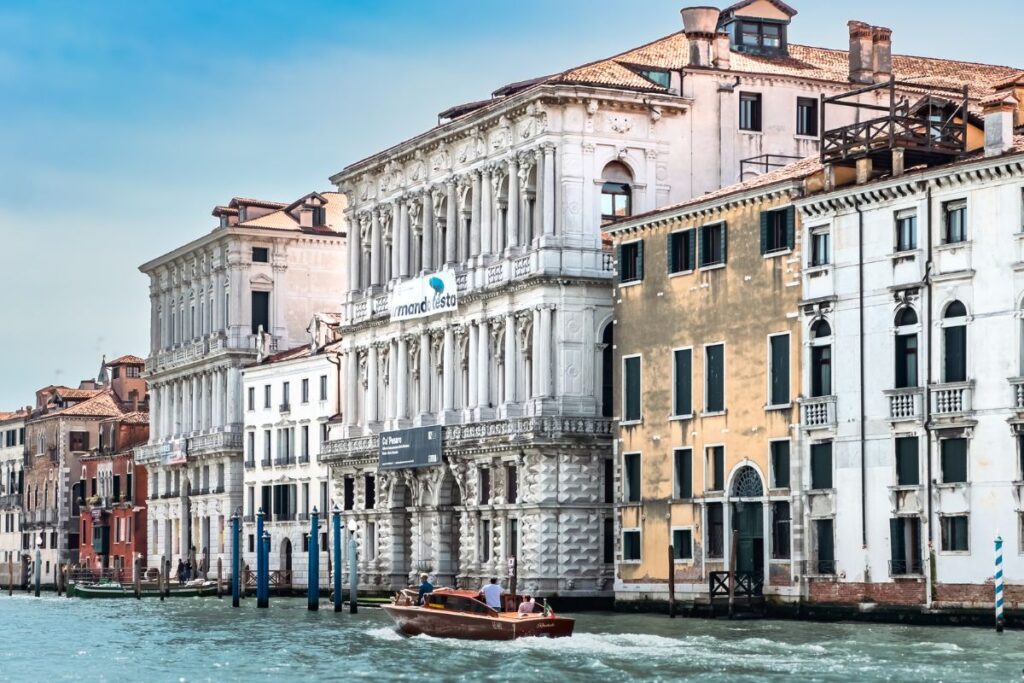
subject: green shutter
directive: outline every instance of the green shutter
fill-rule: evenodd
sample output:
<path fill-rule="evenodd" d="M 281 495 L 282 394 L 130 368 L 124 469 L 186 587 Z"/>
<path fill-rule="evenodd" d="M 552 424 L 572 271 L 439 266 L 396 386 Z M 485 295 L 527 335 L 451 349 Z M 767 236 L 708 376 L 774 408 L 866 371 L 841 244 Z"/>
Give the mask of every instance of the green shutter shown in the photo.
<path fill-rule="evenodd" d="M 786 211 L 787 244 L 789 249 L 795 249 L 795 207 L 790 206 Z"/>
<path fill-rule="evenodd" d="M 897 485 L 904 486 L 914 486 L 920 484 L 920 479 L 918 459 L 918 437 L 903 437 L 896 439 L 896 463 Z"/>
<path fill-rule="evenodd" d="M 686 349 L 674 351 L 674 372 L 675 402 L 673 408 L 673 416 L 692 415 L 692 350 Z"/>
<path fill-rule="evenodd" d="M 675 244 L 678 233 L 669 233 L 667 236 L 667 272 L 670 274 L 677 272 L 678 268 L 678 264 L 676 263 L 675 252 Z"/>
<path fill-rule="evenodd" d="M 727 224 L 724 222 L 720 224 L 719 228 L 721 232 L 721 261 L 723 264 L 727 262 Z"/>
<path fill-rule="evenodd" d="M 688 259 L 687 270 L 696 270 L 696 229 L 692 229 L 687 232 Z"/>
<path fill-rule="evenodd" d="M 907 573 L 906 560 L 906 549 L 903 525 L 903 520 L 899 518 L 890 518 L 890 538 L 892 567 L 894 575 L 899 575 Z"/>
<path fill-rule="evenodd" d="M 778 335 L 770 338 L 771 377 L 770 382 L 771 395 L 769 405 L 783 405 L 790 402 L 789 361 L 789 337 L 784 335 Z"/>
<path fill-rule="evenodd" d="M 696 230 L 697 244 L 696 249 L 699 260 L 698 263 L 701 266 L 705 265 L 704 248 L 704 227 L 694 229 Z"/>
<path fill-rule="evenodd" d="M 636 272 L 638 281 L 642 281 L 644 278 L 644 242 L 642 240 L 637 243 L 637 259 Z"/>
<path fill-rule="evenodd" d="M 618 277 L 620 284 L 623 280 L 624 256 L 624 245 L 620 244 L 617 248 L 617 271 Z"/>
<path fill-rule="evenodd" d="M 760 215 L 760 253 L 763 255 L 767 253 L 768 243 L 768 230 L 770 213 L 766 211 L 762 211 Z"/>

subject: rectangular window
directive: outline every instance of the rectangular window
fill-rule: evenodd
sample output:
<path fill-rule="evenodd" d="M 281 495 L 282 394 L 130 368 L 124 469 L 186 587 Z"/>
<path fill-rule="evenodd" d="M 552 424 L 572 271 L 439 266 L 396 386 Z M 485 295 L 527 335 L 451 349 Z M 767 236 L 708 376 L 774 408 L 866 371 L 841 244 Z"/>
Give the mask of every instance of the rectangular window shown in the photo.
<path fill-rule="evenodd" d="M 819 228 L 811 231 L 811 244 L 810 265 L 813 267 L 825 266 L 830 264 L 830 233 L 828 228 Z"/>
<path fill-rule="evenodd" d="M 319 379 L 319 401 L 327 401 L 328 379 L 327 375 L 321 375 Z"/>
<path fill-rule="evenodd" d="M 965 200 L 960 200 L 956 201 L 943 203 L 943 219 L 944 237 L 943 241 L 948 244 L 965 242 L 967 239 L 967 205 Z"/>
<path fill-rule="evenodd" d="M 942 473 L 942 482 L 946 484 L 953 483 L 966 483 L 968 479 L 967 452 L 967 440 L 963 438 L 954 438 L 952 439 L 941 439 L 940 444 L 941 467 Z"/>
<path fill-rule="evenodd" d="M 641 559 L 641 534 L 639 529 L 633 530 L 623 530 L 622 534 L 623 546 L 623 560 L 627 562 L 639 562 Z"/>
<path fill-rule="evenodd" d="M 761 254 L 767 254 L 790 250 L 795 246 L 795 207 L 760 212 L 760 234 Z"/>
<path fill-rule="evenodd" d="M 672 529 L 673 557 L 674 561 L 687 561 L 693 559 L 692 535 L 692 529 Z"/>
<path fill-rule="evenodd" d="M 746 131 L 753 131 L 758 132 L 762 130 L 762 120 L 761 113 L 762 97 L 760 93 L 741 93 L 740 98 L 739 129 Z"/>
<path fill-rule="evenodd" d="M 304 424 L 301 429 L 301 454 L 304 460 L 308 462 L 310 453 L 309 426 Z"/>
<path fill-rule="evenodd" d="M 918 387 L 918 338 L 916 334 L 897 335 L 895 339 L 895 384 L 896 388 Z"/>
<path fill-rule="evenodd" d="M 491 530 L 491 520 L 481 520 L 480 525 L 480 560 L 485 563 L 491 559 L 492 546 L 493 540 Z"/>
<path fill-rule="evenodd" d="M 695 269 L 695 241 L 695 230 L 691 229 L 670 233 L 668 237 L 668 273 L 673 274 L 691 271 Z"/>
<path fill-rule="evenodd" d="M 365 509 L 370 510 L 375 509 L 376 496 L 375 479 L 375 475 L 365 475 L 364 478 L 365 502 Z"/>
<path fill-rule="evenodd" d="M 270 292 L 255 291 L 251 293 L 251 330 L 252 334 L 256 334 L 262 329 L 266 334 L 271 332 L 269 321 L 270 310 L 269 312 Z"/>
<path fill-rule="evenodd" d="M 252 262 L 266 263 L 269 262 L 269 249 L 265 247 L 252 247 Z"/>
<path fill-rule="evenodd" d="M 614 519 L 609 517 L 603 520 L 603 560 L 605 564 L 614 564 Z"/>
<path fill-rule="evenodd" d="M 693 496 L 692 478 L 693 480 L 692 450 L 688 448 L 674 450 L 674 477 L 673 498 L 678 499 L 691 499 Z"/>
<path fill-rule="evenodd" d="M 819 110 L 819 100 L 812 98 L 807 98 L 799 97 L 797 100 L 797 115 L 796 134 L 803 136 L 818 136 Z"/>
<path fill-rule="evenodd" d="M 699 267 L 706 267 L 724 264 L 726 260 L 726 251 L 727 243 L 726 222 L 703 226 L 699 230 L 699 246 L 698 250 L 700 258 Z"/>
<path fill-rule="evenodd" d="M 676 349 L 673 353 L 673 373 L 674 377 L 673 390 L 673 416 L 678 417 L 689 416 L 693 414 L 692 403 L 692 349 Z"/>
<path fill-rule="evenodd" d="M 619 280 L 622 284 L 641 281 L 643 280 L 643 240 L 621 244 L 619 250 Z"/>
<path fill-rule="evenodd" d="M 771 525 L 772 540 L 771 555 L 772 559 L 790 559 L 790 539 L 791 519 L 790 506 L 789 502 L 772 502 L 771 507 Z"/>
<path fill-rule="evenodd" d="M 769 336 L 770 406 L 777 406 L 788 405 L 790 401 L 790 375 L 789 358 L 790 354 L 789 345 L 790 338 L 789 333 Z"/>
<path fill-rule="evenodd" d="M 832 575 L 836 572 L 834 550 L 833 519 L 819 519 L 814 521 L 816 548 L 815 558 L 816 573 L 822 575 Z"/>
<path fill-rule="evenodd" d="M 264 408 L 271 408 L 271 385 L 264 385 Z"/>
<path fill-rule="evenodd" d="M 949 382 L 961 382 L 966 381 L 967 360 L 966 356 L 967 328 L 964 323 L 943 328 L 944 348 L 944 381 Z"/>
<path fill-rule="evenodd" d="M 489 467 L 482 467 L 478 469 L 479 497 L 479 504 L 488 504 L 491 499 L 491 472 Z"/>
<path fill-rule="evenodd" d="M 941 517 L 941 550 L 951 552 L 969 552 L 969 540 L 968 535 L 969 531 L 968 518 L 967 514 L 958 516 L 947 516 Z"/>
<path fill-rule="evenodd" d="M 725 411 L 724 381 L 724 344 L 705 346 L 705 413 L 717 413 Z"/>
<path fill-rule="evenodd" d="M 918 575 L 922 574 L 920 522 L 919 518 L 901 517 L 890 519 L 890 545 L 891 549 L 890 576 Z"/>
<path fill-rule="evenodd" d="M 615 503 L 615 498 L 614 492 L 615 488 L 614 458 L 604 458 L 604 503 Z"/>
<path fill-rule="evenodd" d="M 506 493 L 505 498 L 507 503 L 512 504 L 517 503 L 518 497 L 518 473 L 516 465 L 508 464 L 505 469 L 505 475 Z"/>
<path fill-rule="evenodd" d="M 831 345 L 811 346 L 811 361 L 812 365 L 811 382 L 811 391 L 812 397 L 830 396 L 832 391 L 831 384 Z"/>
<path fill-rule="evenodd" d="M 724 541 L 723 506 L 721 503 L 709 503 L 707 506 L 707 531 L 708 535 L 707 546 L 707 558 L 719 559 L 723 557 Z"/>
<path fill-rule="evenodd" d="M 290 382 L 284 382 L 282 389 L 282 402 L 285 407 L 290 405 Z"/>
<path fill-rule="evenodd" d="M 781 489 L 790 488 L 790 442 L 788 441 L 774 441 L 770 443 L 772 476 L 772 487 Z"/>
<path fill-rule="evenodd" d="M 724 491 L 725 469 L 724 446 L 711 446 L 706 449 L 706 457 L 707 469 L 709 476 L 707 482 L 710 491 Z"/>
<path fill-rule="evenodd" d="M 633 503 L 641 501 L 641 453 L 624 453 L 623 458 L 623 493 L 625 502 Z"/>
<path fill-rule="evenodd" d="M 914 437 L 902 437 L 895 440 L 896 475 L 897 485 L 902 486 L 920 486 L 919 459 L 919 448 L 918 437 Z"/>
<path fill-rule="evenodd" d="M 304 404 L 309 402 L 309 379 L 301 379 L 301 402 Z"/>
<path fill-rule="evenodd" d="M 641 374 L 642 364 L 640 355 L 623 358 L 623 395 L 622 422 L 639 422 L 641 418 Z"/>
<path fill-rule="evenodd" d="M 343 479 L 343 509 L 347 511 L 354 509 L 355 491 L 355 481 L 353 477 L 348 476 Z"/>
<path fill-rule="evenodd" d="M 255 410 L 255 388 L 250 386 L 247 390 L 247 404 L 249 412 Z"/>
<path fill-rule="evenodd" d="M 811 486 L 812 490 L 824 490 L 833 488 L 832 449 L 832 441 L 822 443 L 812 444 L 811 449 Z"/>
<path fill-rule="evenodd" d="M 917 216 L 915 210 L 897 212 L 895 221 L 896 239 L 896 252 L 902 252 L 914 250 L 917 248 Z"/>

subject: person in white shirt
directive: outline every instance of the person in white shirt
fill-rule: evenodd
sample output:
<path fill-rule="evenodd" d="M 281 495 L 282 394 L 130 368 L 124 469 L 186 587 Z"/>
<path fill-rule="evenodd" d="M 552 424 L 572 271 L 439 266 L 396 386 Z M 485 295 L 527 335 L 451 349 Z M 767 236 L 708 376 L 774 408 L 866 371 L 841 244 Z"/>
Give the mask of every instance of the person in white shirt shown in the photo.
<path fill-rule="evenodd" d="M 490 583 L 481 590 L 486 604 L 490 607 L 501 612 L 502 606 L 502 598 L 503 590 L 499 584 L 497 578 L 491 578 Z"/>

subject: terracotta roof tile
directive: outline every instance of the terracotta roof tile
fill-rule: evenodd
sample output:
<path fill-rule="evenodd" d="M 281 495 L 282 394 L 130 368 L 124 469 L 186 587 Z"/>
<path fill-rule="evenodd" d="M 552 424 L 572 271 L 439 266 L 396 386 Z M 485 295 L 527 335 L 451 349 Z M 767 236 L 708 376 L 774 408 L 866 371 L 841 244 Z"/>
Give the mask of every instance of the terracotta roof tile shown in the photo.
<path fill-rule="evenodd" d="M 109 391 L 104 391 L 85 401 L 52 414 L 63 416 L 106 417 L 120 416 L 123 413 Z"/>
<path fill-rule="evenodd" d="M 145 363 L 144 359 L 133 355 L 125 355 L 106 363 L 108 366 L 128 364 L 137 365 L 144 365 Z"/>
<path fill-rule="evenodd" d="M 255 206 L 264 208 L 276 209 L 286 207 L 285 203 L 267 200 L 239 197 L 233 197 L 229 203 L 229 207 L 236 208 L 241 205 L 250 206 Z"/>
<path fill-rule="evenodd" d="M 66 399 L 86 399 L 91 398 L 101 393 L 104 390 L 98 389 L 94 390 L 78 389 L 60 386 L 62 387 L 55 387 L 54 394 Z"/>

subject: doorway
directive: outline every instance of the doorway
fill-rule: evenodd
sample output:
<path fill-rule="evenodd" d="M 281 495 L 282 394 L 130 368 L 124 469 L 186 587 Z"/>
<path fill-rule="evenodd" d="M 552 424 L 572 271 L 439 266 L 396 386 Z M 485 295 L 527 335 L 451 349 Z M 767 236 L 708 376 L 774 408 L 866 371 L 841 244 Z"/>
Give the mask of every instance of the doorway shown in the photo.
<path fill-rule="evenodd" d="M 763 524 L 764 490 L 760 475 L 753 467 L 745 466 L 738 470 L 734 477 L 731 493 L 731 498 L 736 499 L 732 504 L 732 529 L 735 537 L 734 544 L 736 555 L 735 565 L 737 573 L 748 573 L 759 579 L 764 579 L 764 528 Z"/>

